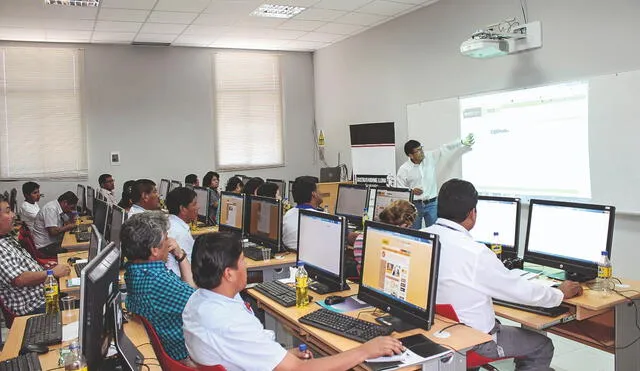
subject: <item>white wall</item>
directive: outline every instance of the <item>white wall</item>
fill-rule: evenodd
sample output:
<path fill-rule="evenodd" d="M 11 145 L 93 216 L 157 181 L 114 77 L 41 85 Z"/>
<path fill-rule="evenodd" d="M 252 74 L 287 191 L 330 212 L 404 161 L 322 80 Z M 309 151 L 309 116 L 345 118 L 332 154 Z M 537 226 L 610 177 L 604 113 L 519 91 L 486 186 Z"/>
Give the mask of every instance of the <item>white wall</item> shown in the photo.
<path fill-rule="evenodd" d="M 637 44 L 635 32 L 640 3 L 627 0 L 602 1 L 592 0 L 537 0 L 528 2 L 530 20 L 541 20 L 543 29 L 543 48 L 523 54 L 488 60 L 476 60 L 459 55 L 459 46 L 474 30 L 503 19 L 515 16 L 521 17 L 520 2 L 515 0 L 441 0 L 434 4 L 394 20 L 314 53 L 317 126 L 325 131 L 327 143 L 327 162 L 335 162 L 338 150 L 342 153 L 342 158 L 350 167 L 348 125 L 352 123 L 390 121 L 396 122 L 397 159 L 398 165 L 406 159 L 401 146 L 407 139 L 406 104 L 489 91 L 508 89 L 583 78 L 610 73 L 640 69 L 640 52 L 631 46 Z M 640 251 L 634 246 L 640 237 L 640 216 L 618 215 L 614 236 L 613 259 L 615 274 L 640 279 L 636 264 L 640 259 Z M 438 123 L 424 123 L 439 131 Z"/>
<path fill-rule="evenodd" d="M 112 173 L 116 180 L 116 191 L 119 195 L 122 183 L 128 179 L 147 178 L 157 181 L 162 178 L 171 178 L 182 181 L 187 173 L 196 173 L 201 179 L 208 170 L 215 170 L 211 56 L 213 49 L 196 48 L 81 45 L 85 50 L 85 67 L 83 112 L 88 128 L 89 184 L 97 184 L 97 177 L 104 172 Z M 224 180 L 236 173 L 274 178 L 294 179 L 298 175 L 318 175 L 319 167 L 314 158 L 312 129 L 313 111 L 313 62 L 311 53 L 281 52 L 285 134 L 285 167 L 251 171 L 239 171 L 221 175 Z M 41 191 L 47 195 L 45 201 L 53 199 L 66 190 L 75 190 L 76 182 L 41 181 Z M 120 151 L 122 165 L 110 166 L 110 151 Z M 2 182 L 0 191 L 15 186 L 20 190 L 21 182 Z M 28 45 L 16 43 L 11 45 Z"/>

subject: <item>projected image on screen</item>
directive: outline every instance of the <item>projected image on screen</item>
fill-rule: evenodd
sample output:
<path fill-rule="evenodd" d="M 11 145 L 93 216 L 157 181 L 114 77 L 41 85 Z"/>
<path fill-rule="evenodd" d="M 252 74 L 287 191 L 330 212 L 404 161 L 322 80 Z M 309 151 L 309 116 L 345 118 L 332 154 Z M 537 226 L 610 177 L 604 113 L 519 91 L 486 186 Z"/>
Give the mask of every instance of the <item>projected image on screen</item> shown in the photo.
<path fill-rule="evenodd" d="M 480 192 L 488 193 L 591 198 L 588 139 L 588 82 L 577 82 L 464 98 L 460 98 L 461 137 L 473 132 L 477 140 L 472 150 L 462 158 L 462 170 L 463 178 L 473 183 Z"/>

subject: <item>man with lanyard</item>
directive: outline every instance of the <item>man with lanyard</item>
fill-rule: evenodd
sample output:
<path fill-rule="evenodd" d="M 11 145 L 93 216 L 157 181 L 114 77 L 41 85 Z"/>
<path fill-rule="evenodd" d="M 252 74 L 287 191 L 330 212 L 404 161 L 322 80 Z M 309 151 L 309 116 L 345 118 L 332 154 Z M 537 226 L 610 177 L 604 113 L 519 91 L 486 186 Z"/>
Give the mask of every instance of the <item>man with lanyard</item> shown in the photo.
<path fill-rule="evenodd" d="M 443 184 L 438 195 L 438 218 L 435 224 L 423 230 L 440 235 L 441 251 L 438 277 L 437 304 L 452 304 L 461 323 L 493 336 L 493 341 L 478 345 L 473 350 L 481 355 L 491 358 L 514 357 L 517 371 L 534 371 L 551 370 L 549 366 L 552 360 L 554 348 L 551 340 L 544 335 L 527 329 L 502 325 L 495 319 L 492 298 L 533 306 L 550 307 L 559 306 L 563 300 L 582 294 L 581 286 L 577 282 L 565 281 L 557 288 L 548 287 L 528 280 L 509 271 L 492 251 L 481 243 L 474 241 L 469 232 L 474 227 L 477 218 L 488 217 L 477 214 L 476 206 L 478 198 L 478 193 L 470 182 L 458 179 L 451 179 Z"/>
<path fill-rule="evenodd" d="M 149 210 L 160 210 L 160 201 L 155 182 L 148 179 L 138 179 L 132 188 L 132 192 L 131 197 L 133 204 L 128 212 L 128 217 Z"/>
<path fill-rule="evenodd" d="M 400 166 L 396 178 L 398 187 L 411 189 L 413 196 L 413 202 L 418 211 L 418 215 L 412 227 L 414 229 L 420 229 L 424 220 L 426 228 L 435 222 L 437 215 L 437 189 L 436 168 L 438 163 L 446 153 L 455 151 L 463 146 L 467 147 L 471 147 L 475 142 L 473 134 L 468 134 L 464 139 L 445 144 L 433 151 L 424 152 L 421 144 L 415 140 L 410 140 L 404 144 L 404 152 L 409 158 L 405 163 Z"/>
<path fill-rule="evenodd" d="M 294 200 L 296 203 L 296 207 L 289 210 L 283 217 L 283 234 L 282 241 L 287 248 L 297 250 L 299 209 L 313 209 L 319 211 L 323 211 L 318 207 L 322 204 L 323 200 L 317 189 L 317 178 L 310 176 L 302 176 L 297 178 L 294 182 L 292 191 Z"/>

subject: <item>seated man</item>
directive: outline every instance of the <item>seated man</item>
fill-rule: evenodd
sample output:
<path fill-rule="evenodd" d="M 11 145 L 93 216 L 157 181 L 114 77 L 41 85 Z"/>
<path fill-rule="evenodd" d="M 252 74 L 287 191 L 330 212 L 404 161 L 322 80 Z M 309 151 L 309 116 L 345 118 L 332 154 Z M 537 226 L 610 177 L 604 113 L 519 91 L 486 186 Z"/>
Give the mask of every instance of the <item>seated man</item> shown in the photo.
<path fill-rule="evenodd" d="M 18 214 L 20 217 L 21 221 L 25 223 L 29 229 L 33 231 L 35 219 L 40 209 L 40 208 L 37 202 L 40 200 L 40 187 L 38 183 L 32 182 L 27 182 L 22 185 L 22 190 L 25 200 L 21 205 L 19 209 Z"/>
<path fill-rule="evenodd" d="M 14 237 L 9 235 L 13 227 L 14 215 L 9 206 L 8 201 L 0 196 L 0 298 L 6 307 L 19 316 L 31 314 L 45 313 L 45 306 L 43 284 L 47 276 L 46 272 L 42 268 L 19 243 Z M 60 264 L 52 268 L 54 276 L 58 278 L 68 275 L 71 271 L 68 265 Z"/>
<path fill-rule="evenodd" d="M 178 245 L 186 254 L 186 264 L 190 264 L 191 260 L 191 256 L 194 240 L 192 236 L 189 223 L 197 221 L 199 207 L 195 191 L 186 187 L 179 187 L 168 193 L 165 203 L 169 212 L 169 225 L 168 236 L 176 241 Z M 185 270 L 181 271 L 179 264 L 183 263 L 178 261 L 170 254 L 167 261 L 166 266 L 183 280 L 193 287 L 195 286 L 191 275 L 185 276 L 181 274 L 190 273 L 190 268 L 187 273 Z"/>
<path fill-rule="evenodd" d="M 117 199 L 114 193 L 115 186 L 115 182 L 111 174 L 101 174 L 98 179 L 98 183 L 100 187 L 99 192 L 102 195 L 109 205 L 117 205 L 118 203 Z"/>
<path fill-rule="evenodd" d="M 368 359 L 402 352 L 402 345 L 399 340 L 389 337 L 379 337 L 348 351 L 332 356 L 313 360 L 310 352 L 301 353 L 296 348 L 288 351 L 275 341 L 273 332 L 264 329 L 249 307 L 238 294 L 246 287 L 247 271 L 240 238 L 222 232 L 198 236 L 194 245 L 193 258 L 194 280 L 199 288 L 190 298 L 183 312 L 184 336 L 190 356 L 199 365 L 215 365 L 220 364 L 228 370 L 274 370 L 281 371 L 322 370 L 348 370 Z"/>
<path fill-rule="evenodd" d="M 180 264 L 180 269 L 190 271 L 185 273 L 191 274 L 185 252 L 181 250 L 175 241 L 167 236 L 168 222 L 167 216 L 160 211 L 140 213 L 129 218 L 122 227 L 121 234 L 121 240 L 122 252 L 128 260 L 124 277 L 127 288 L 126 306 L 128 310 L 146 318 L 156 330 L 164 349 L 170 357 L 186 365 L 193 366 L 186 349 L 182 329 L 182 313 L 185 306 L 194 289 L 184 282 L 175 274 L 167 269 L 165 265 L 169 254 L 173 255 Z"/>
<path fill-rule="evenodd" d="M 190 174 L 185 177 L 185 188 L 186 186 L 199 187 L 200 185 L 199 180 L 196 174 Z"/>
<path fill-rule="evenodd" d="M 138 179 L 132 188 L 131 199 L 133 203 L 127 215 L 131 216 L 149 210 L 160 210 L 160 201 L 155 182 L 148 179 Z"/>
<path fill-rule="evenodd" d="M 282 241 L 288 249 L 297 249 L 298 227 L 299 209 L 312 209 L 322 211 L 319 207 L 322 204 L 323 200 L 317 189 L 317 183 L 313 177 L 307 176 L 302 176 L 297 178 L 294 182 L 292 190 L 294 200 L 296 203 L 296 207 L 291 209 L 285 214 L 283 218 Z"/>
<path fill-rule="evenodd" d="M 438 218 L 435 224 L 423 230 L 440 235 L 441 250 L 438 281 L 437 304 L 452 304 L 461 322 L 478 330 L 492 335 L 494 340 L 477 346 L 473 350 L 488 358 L 515 357 L 516 370 L 548 370 L 553 356 L 554 347 L 550 339 L 539 333 L 521 328 L 502 325 L 496 321 L 492 302 L 493 298 L 529 305 L 545 307 L 556 307 L 564 300 L 581 294 L 581 286 L 577 283 L 565 280 L 557 289 L 541 285 L 510 273 L 494 253 L 483 244 L 474 241 L 469 232 L 475 225 L 476 219 L 476 208 L 478 193 L 471 183 L 458 179 L 451 179 L 442 185 L 438 195 Z"/>
<path fill-rule="evenodd" d="M 75 211 L 79 199 L 73 191 L 67 191 L 55 200 L 49 202 L 44 205 L 38 213 L 34 222 L 34 227 L 32 231 L 33 240 L 36 247 L 45 256 L 51 258 L 57 258 L 58 253 L 68 252 L 66 249 L 61 248 L 61 244 L 65 232 L 72 230 L 76 226 L 75 219 L 71 213 Z"/>

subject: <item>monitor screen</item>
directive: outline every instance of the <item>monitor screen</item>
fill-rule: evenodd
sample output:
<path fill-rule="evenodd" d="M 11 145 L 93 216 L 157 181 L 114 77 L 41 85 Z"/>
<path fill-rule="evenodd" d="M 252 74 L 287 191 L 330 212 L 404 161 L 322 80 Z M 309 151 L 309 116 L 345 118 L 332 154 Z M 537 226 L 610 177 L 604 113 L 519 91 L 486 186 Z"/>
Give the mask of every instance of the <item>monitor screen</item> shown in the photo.
<path fill-rule="evenodd" d="M 403 200 L 412 201 L 412 194 L 409 189 L 399 188 L 379 187 L 371 190 L 375 193 L 374 200 L 374 204 L 373 221 L 380 221 L 379 215 L 388 205 L 397 200 Z"/>
<path fill-rule="evenodd" d="M 196 193 L 198 208 L 198 219 L 200 222 L 207 223 L 209 219 L 210 192 L 207 188 L 197 187 L 193 187 L 193 189 Z"/>
<path fill-rule="evenodd" d="M 124 222 L 126 214 L 124 210 L 117 205 L 112 206 L 110 231 L 109 238 L 109 242 L 114 242 L 119 249 L 120 247 L 120 234 L 121 228 Z"/>
<path fill-rule="evenodd" d="M 305 213 L 300 210 L 298 236 L 298 261 L 304 262 L 305 267 L 311 266 L 338 277 L 341 275 L 341 267 L 343 248 L 343 244 L 344 218 L 334 216 L 323 213 L 310 211 Z"/>
<path fill-rule="evenodd" d="M 85 199 L 86 189 L 84 185 L 79 184 L 77 185 L 77 189 L 76 196 L 78 197 L 77 210 L 79 213 L 83 213 L 85 210 Z"/>
<path fill-rule="evenodd" d="M 339 184 L 338 189 L 335 214 L 347 217 L 351 221 L 361 221 L 364 211 L 367 207 L 368 201 L 368 191 L 366 185 L 361 185 Z"/>
<path fill-rule="evenodd" d="M 436 235 L 425 232 L 374 222 L 367 222 L 363 244 L 362 278 L 358 297 L 363 300 L 379 308 L 384 308 L 392 315 L 421 327 L 428 326 L 433 322 L 433 314 L 435 307 L 435 303 L 440 246 Z"/>
<path fill-rule="evenodd" d="M 161 179 L 159 187 L 159 195 L 160 199 L 165 200 L 168 193 L 169 192 L 170 182 L 168 179 Z"/>
<path fill-rule="evenodd" d="M 274 183 L 278 185 L 279 193 L 281 197 L 285 197 L 287 194 L 286 182 L 284 180 L 276 179 L 266 179 L 266 182 Z"/>
<path fill-rule="evenodd" d="M 87 186 L 86 203 L 86 208 L 88 212 L 92 215 L 94 210 L 93 205 L 95 197 L 95 191 L 93 187 Z"/>
<path fill-rule="evenodd" d="M 178 181 L 172 180 L 171 180 L 168 191 L 170 192 L 175 189 L 182 186 L 182 183 Z"/>
<path fill-rule="evenodd" d="M 588 275 L 597 272 L 597 264 L 600 259 L 602 251 L 607 251 L 611 256 L 611 248 L 615 215 L 615 206 L 596 205 L 531 199 L 530 202 L 524 260 L 548 266 L 564 269 L 569 272 Z"/>
<path fill-rule="evenodd" d="M 498 242 L 503 248 L 503 254 L 508 250 L 513 253 L 510 257 L 516 257 L 519 235 L 520 205 L 520 199 L 503 197 L 479 196 L 478 202 L 476 206 L 477 213 L 475 225 L 470 232 L 475 241 L 490 245 L 496 242 L 493 233 L 498 232 Z"/>
<path fill-rule="evenodd" d="M 94 205 L 95 211 L 93 217 L 93 224 L 98 227 L 98 231 L 104 235 L 106 227 L 107 221 L 108 209 L 108 205 L 106 201 L 98 199 L 94 200 Z"/>
<path fill-rule="evenodd" d="M 247 200 L 250 206 L 250 210 L 248 228 L 248 237 L 251 242 L 260 243 L 273 249 L 279 249 L 281 240 L 282 212 L 280 200 L 267 197 L 253 196 L 248 196 Z"/>
<path fill-rule="evenodd" d="M 229 192 L 221 192 L 220 203 L 219 201 L 220 209 L 219 225 L 221 230 L 230 230 L 242 232 L 243 228 L 244 214 L 244 194 L 237 194 Z"/>

